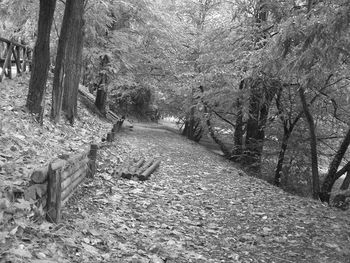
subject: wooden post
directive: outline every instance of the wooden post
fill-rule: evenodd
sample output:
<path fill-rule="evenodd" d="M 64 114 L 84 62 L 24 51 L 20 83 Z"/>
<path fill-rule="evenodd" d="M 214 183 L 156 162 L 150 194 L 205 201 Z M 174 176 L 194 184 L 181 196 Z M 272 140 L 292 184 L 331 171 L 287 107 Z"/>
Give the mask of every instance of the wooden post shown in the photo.
<path fill-rule="evenodd" d="M 9 50 L 8 51 L 9 59 L 7 63 L 7 75 L 9 79 L 12 79 L 12 53 L 13 45 L 12 42 L 9 46 L 8 44 L 8 48 Z"/>
<path fill-rule="evenodd" d="M 61 160 L 57 160 L 49 164 L 48 181 L 47 210 L 46 219 L 51 222 L 58 223 L 60 222 L 61 218 L 61 172 L 66 162 L 67 161 Z"/>
<path fill-rule="evenodd" d="M 21 47 L 17 46 L 13 48 L 13 54 L 15 61 L 17 71 L 17 75 L 21 75 L 20 54 L 20 48 Z"/>
<path fill-rule="evenodd" d="M 118 123 L 114 123 L 116 124 L 113 124 L 113 128 L 112 131 L 117 132 L 119 131 L 119 127 Z"/>
<path fill-rule="evenodd" d="M 116 123 L 112 125 L 114 126 L 113 127 L 111 132 L 112 134 L 113 142 L 115 140 L 116 134 L 119 130 L 118 124 Z"/>
<path fill-rule="evenodd" d="M 112 138 L 112 133 L 108 132 L 110 133 L 107 133 L 107 142 L 112 142 L 113 141 Z"/>
<path fill-rule="evenodd" d="M 29 67 L 29 71 L 33 70 L 32 69 L 32 50 L 29 48 L 27 48 L 27 57 L 28 61 L 27 59 Z"/>
<path fill-rule="evenodd" d="M 23 58 L 22 63 L 22 72 L 26 72 L 26 57 L 27 57 L 26 53 L 27 47 L 24 47 L 23 50 L 23 55 L 22 53 Z"/>
<path fill-rule="evenodd" d="M 87 177 L 92 178 L 93 178 L 96 172 L 96 162 L 98 146 L 97 144 L 91 144 L 90 149 L 90 151 L 88 155 L 89 160 L 88 164 Z"/>
<path fill-rule="evenodd" d="M 4 74 L 6 75 L 4 76 L 9 76 L 7 75 L 9 74 L 5 74 L 5 68 L 7 67 L 7 69 L 9 64 L 11 69 L 11 63 L 10 59 L 11 61 L 12 48 L 12 44 L 7 44 L 7 50 L 6 52 L 4 64 L 3 63 L 2 71 L 0 75 L 0 82 L 2 81 Z"/>

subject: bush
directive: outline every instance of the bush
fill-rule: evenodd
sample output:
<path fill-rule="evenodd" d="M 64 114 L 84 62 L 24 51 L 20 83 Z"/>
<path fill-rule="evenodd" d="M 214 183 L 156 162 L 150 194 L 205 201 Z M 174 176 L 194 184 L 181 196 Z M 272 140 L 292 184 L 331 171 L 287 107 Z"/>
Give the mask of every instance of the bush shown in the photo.
<path fill-rule="evenodd" d="M 110 108 L 115 112 L 123 114 L 132 115 L 138 118 L 144 118 L 149 119 L 147 113 L 152 107 L 153 95 L 152 91 L 149 87 L 140 85 L 130 86 L 125 85 L 112 88 L 110 94 Z"/>

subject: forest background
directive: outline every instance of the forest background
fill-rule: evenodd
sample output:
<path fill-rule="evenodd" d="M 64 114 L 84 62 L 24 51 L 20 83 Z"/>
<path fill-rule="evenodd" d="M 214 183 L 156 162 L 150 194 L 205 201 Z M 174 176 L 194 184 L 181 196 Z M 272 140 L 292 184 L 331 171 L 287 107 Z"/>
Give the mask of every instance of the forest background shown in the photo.
<path fill-rule="evenodd" d="M 108 108 L 121 115 L 132 115 L 136 117 L 157 119 L 157 107 L 163 116 L 175 116 L 183 124 L 182 133 L 195 142 L 209 135 L 220 147 L 226 158 L 239 163 L 253 174 L 292 192 L 329 202 L 331 189 L 338 178 L 346 175 L 334 203 L 337 207 L 346 208 L 350 181 L 348 147 L 350 143 L 349 110 L 349 71 L 350 45 L 349 41 L 350 5 L 349 1 L 321 0 L 296 1 L 242 0 L 167 0 L 121 1 L 113 0 L 87 1 L 81 0 L 51 1 L 12 1 L 2 0 L 0 4 L 1 20 L 0 35 L 34 47 L 32 71 L 27 99 L 27 106 L 40 123 L 44 120 L 44 99 L 50 67 L 54 74 L 52 89 L 51 120 L 55 123 L 60 122 L 62 112 L 72 125 L 78 115 L 77 102 L 79 82 L 88 87 L 96 97 L 96 105 L 104 115 Z"/>

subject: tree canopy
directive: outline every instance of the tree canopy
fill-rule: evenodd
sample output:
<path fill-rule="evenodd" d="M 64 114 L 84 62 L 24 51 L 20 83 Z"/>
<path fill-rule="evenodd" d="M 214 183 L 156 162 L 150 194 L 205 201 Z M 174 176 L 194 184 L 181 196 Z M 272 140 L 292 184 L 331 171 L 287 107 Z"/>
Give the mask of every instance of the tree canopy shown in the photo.
<path fill-rule="evenodd" d="M 82 59 L 77 55 L 82 72 L 81 82 L 97 95 L 96 105 L 102 110 L 109 105 L 118 114 L 124 113 L 125 105 L 138 105 L 140 113 L 147 110 L 156 103 L 163 115 L 175 116 L 184 123 L 184 136 L 197 141 L 209 135 L 220 147 L 228 159 L 240 163 L 267 180 L 295 192 L 313 193 L 314 199 L 319 197 L 324 201 L 329 201 L 329 194 L 336 179 L 348 171 L 349 164 L 348 157 L 349 111 L 350 3 L 345 0 L 277 0 L 141 0 L 120 1 L 116 0 L 85 1 L 82 8 L 84 25 L 81 29 L 84 34 Z M 7 37 L 16 37 L 33 45 L 39 34 L 36 26 L 39 15 L 39 6 L 35 1 L 0 1 L 0 12 L 2 17 L 0 33 Z M 58 1 L 54 17 L 50 44 L 51 50 L 51 64 L 55 63 L 55 56 L 60 53 L 59 40 L 66 25 L 63 16 L 68 1 Z"/>

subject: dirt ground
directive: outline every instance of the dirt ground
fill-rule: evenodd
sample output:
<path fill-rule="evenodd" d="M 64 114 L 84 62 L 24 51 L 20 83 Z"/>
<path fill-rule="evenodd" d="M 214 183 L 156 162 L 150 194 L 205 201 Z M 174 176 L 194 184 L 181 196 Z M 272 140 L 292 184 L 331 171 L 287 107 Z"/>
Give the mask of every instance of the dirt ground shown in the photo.
<path fill-rule="evenodd" d="M 136 125 L 133 131 L 122 131 L 112 148 L 101 150 L 99 162 L 99 171 L 94 180 L 86 182 L 69 202 L 63 213 L 63 225 L 57 232 L 62 238 L 62 260 L 69 255 L 69 262 L 175 262 L 306 262 L 311 263 L 350 262 L 350 220 L 349 213 L 330 208 L 318 202 L 290 195 L 265 182 L 246 175 L 220 156 L 199 145 L 169 131 L 152 126 Z M 118 165 L 139 158 L 161 158 L 160 168 L 151 176 L 150 180 L 144 182 L 117 178 L 113 172 Z"/>

